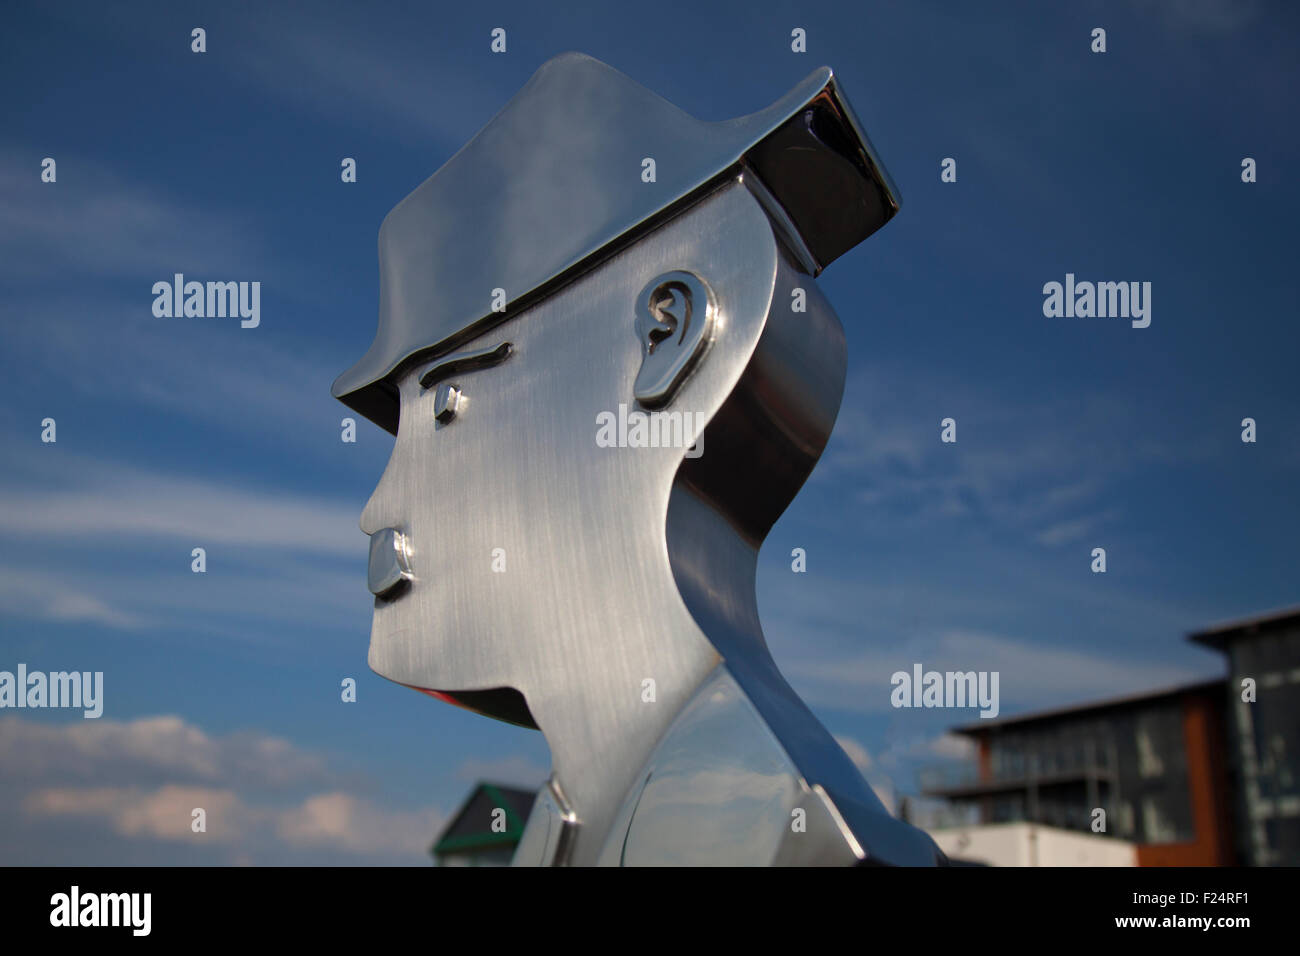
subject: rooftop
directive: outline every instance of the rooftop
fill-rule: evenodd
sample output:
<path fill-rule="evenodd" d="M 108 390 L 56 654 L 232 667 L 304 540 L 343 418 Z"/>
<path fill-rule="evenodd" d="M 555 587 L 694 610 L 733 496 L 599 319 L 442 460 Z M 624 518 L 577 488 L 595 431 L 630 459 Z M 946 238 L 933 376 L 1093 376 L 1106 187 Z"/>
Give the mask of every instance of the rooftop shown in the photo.
<path fill-rule="evenodd" d="M 1254 616 L 1220 623 L 1189 634 L 1187 639 L 1214 649 L 1224 651 L 1231 640 L 1285 627 L 1291 625 L 1300 624 L 1300 606 L 1286 609 L 1273 611 Z"/>
<path fill-rule="evenodd" d="M 1002 718 L 980 720 L 953 728 L 953 733 L 977 736 L 982 733 L 1014 726 L 1021 726 L 1050 722 L 1103 711 L 1121 709 L 1172 698 L 1222 690 L 1224 682 L 1222 678 L 1209 679 L 1151 691 L 1143 691 L 1098 701 L 1087 702 Z"/>
<path fill-rule="evenodd" d="M 481 853 L 498 849 L 513 848 L 519 841 L 533 804 L 536 792 L 481 780 L 473 789 L 462 805 L 438 835 L 430 851 L 436 858 Z M 498 809 L 503 811 L 504 829 L 493 829 L 493 814 Z"/>

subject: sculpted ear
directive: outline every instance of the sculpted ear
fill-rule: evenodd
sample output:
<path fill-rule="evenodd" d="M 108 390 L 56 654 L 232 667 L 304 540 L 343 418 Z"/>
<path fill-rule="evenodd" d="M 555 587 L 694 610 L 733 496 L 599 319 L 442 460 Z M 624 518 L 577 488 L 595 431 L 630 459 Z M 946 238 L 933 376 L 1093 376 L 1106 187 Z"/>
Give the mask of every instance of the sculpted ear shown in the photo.
<path fill-rule="evenodd" d="M 681 385 L 703 356 L 713 339 L 717 308 L 712 291 L 702 278 L 688 271 L 674 271 L 660 275 L 645 286 L 637 298 L 635 328 L 643 349 L 643 361 L 634 384 L 634 396 L 644 407 L 655 408 L 668 404 Z"/>

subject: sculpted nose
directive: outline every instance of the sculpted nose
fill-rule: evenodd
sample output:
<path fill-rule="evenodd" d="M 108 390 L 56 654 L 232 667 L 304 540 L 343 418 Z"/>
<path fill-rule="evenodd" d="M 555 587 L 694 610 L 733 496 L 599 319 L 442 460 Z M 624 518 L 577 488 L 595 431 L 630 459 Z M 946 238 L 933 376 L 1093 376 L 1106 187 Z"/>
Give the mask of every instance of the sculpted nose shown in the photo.
<path fill-rule="evenodd" d="M 396 496 L 392 484 L 395 479 L 395 466 L 391 457 L 374 490 L 362 511 L 359 523 L 361 532 L 373 536 L 385 528 L 401 524 L 403 520 L 398 512 Z"/>
<path fill-rule="evenodd" d="M 362 512 L 359 523 L 361 531 L 367 535 L 373 535 L 382 530 L 383 524 L 379 519 L 377 502 L 378 494 L 378 488 L 368 502 Z"/>

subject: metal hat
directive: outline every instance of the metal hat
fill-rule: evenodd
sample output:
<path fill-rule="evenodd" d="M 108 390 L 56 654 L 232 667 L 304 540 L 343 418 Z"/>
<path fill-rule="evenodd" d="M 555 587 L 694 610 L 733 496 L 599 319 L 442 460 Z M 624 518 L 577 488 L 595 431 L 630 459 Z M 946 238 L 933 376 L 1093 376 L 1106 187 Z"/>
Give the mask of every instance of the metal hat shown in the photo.
<path fill-rule="evenodd" d="M 772 106 L 745 117 L 719 122 L 698 121 L 614 69 L 584 54 L 567 53 L 548 61 L 476 136 L 387 215 L 378 234 L 381 286 L 377 336 L 365 356 L 333 383 L 332 395 L 395 435 L 400 407 L 393 374 L 412 357 L 435 358 L 501 322 L 706 193 L 716 183 L 745 169 L 775 225 L 812 275 L 883 225 L 898 210 L 898 196 L 828 67 L 819 68 Z M 654 159 L 656 181 L 643 181 L 643 159 Z M 506 312 L 492 310 L 495 289 L 505 290 Z"/>

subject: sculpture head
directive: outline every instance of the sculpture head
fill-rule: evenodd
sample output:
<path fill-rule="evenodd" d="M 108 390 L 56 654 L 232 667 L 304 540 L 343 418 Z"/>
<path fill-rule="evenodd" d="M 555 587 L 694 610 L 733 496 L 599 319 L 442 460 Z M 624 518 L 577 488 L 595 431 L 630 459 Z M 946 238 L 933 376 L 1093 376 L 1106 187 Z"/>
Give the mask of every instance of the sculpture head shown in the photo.
<path fill-rule="evenodd" d="M 369 354 L 334 384 L 335 396 L 397 435 L 392 457 L 360 520 L 371 541 L 371 589 L 376 595 L 369 663 L 378 673 L 472 709 L 528 725 L 567 722 L 577 734 L 594 733 L 572 712 L 575 699 L 600 707 L 653 681 L 660 699 L 684 698 L 735 641 L 761 640 L 753 598 L 753 560 L 763 536 L 803 481 L 827 440 L 842 391 L 845 349 L 838 323 L 810 279 L 823 265 L 888 219 L 896 207 L 888 182 L 826 70 L 820 71 L 770 109 L 730 123 L 699 123 L 594 59 L 568 54 L 545 65 L 502 113 L 441 170 L 394 209 L 380 230 L 381 325 Z M 657 181 L 642 181 L 642 157 L 656 157 Z M 616 703 L 601 717 L 618 722 Z"/>

